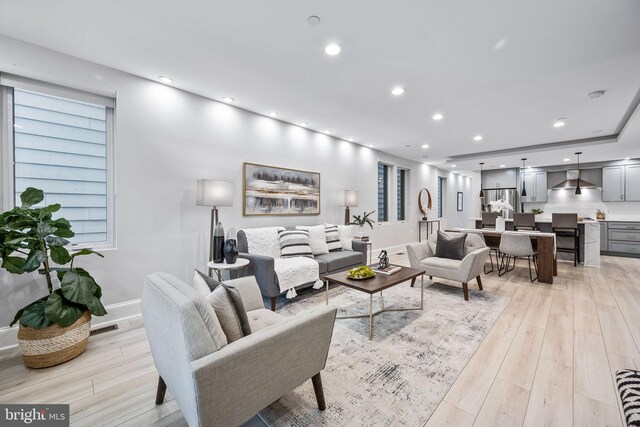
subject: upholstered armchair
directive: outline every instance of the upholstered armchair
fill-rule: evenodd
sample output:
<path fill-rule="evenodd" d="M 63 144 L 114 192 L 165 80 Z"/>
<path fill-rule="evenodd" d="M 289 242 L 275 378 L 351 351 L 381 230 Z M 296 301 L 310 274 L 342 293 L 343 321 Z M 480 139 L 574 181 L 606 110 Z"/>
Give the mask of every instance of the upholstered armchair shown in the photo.
<path fill-rule="evenodd" d="M 292 317 L 283 317 L 265 309 L 259 287 L 252 276 L 227 282 L 239 290 L 251 325 L 252 333 L 228 344 L 215 312 L 208 299 L 193 288 L 168 274 L 158 273 L 148 276 L 145 280 L 141 305 L 145 325 L 154 361 L 160 376 L 156 404 L 163 403 L 166 387 L 171 392 L 190 426 L 230 426 L 242 424 L 259 411 L 312 377 L 319 410 L 325 409 L 320 373 L 325 368 L 336 312 L 336 308 L 324 307 Z"/>
<path fill-rule="evenodd" d="M 430 278 L 437 277 L 444 279 L 461 282 L 463 286 L 464 301 L 468 301 L 468 282 L 475 278 L 478 284 L 480 290 L 482 290 L 482 285 L 481 276 L 483 267 L 489 253 L 489 249 L 484 242 L 478 235 L 469 233 L 466 238 L 465 243 L 465 257 L 461 260 L 456 260 L 445 258 L 439 258 L 435 256 L 436 248 L 436 240 L 431 240 L 420 243 L 407 245 L 407 251 L 411 267 L 417 269 L 424 271 Z"/>

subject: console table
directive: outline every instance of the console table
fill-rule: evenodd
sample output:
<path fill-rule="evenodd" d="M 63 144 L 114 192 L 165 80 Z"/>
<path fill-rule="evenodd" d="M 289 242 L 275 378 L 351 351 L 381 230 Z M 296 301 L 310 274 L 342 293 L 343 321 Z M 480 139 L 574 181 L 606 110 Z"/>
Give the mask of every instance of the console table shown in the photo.
<path fill-rule="evenodd" d="M 426 236 L 425 240 L 428 240 L 429 236 L 429 235 L 433 233 L 433 226 L 436 222 L 437 224 L 437 231 L 440 231 L 441 224 L 441 220 L 437 219 L 433 220 L 418 220 L 419 242 L 423 241 L 422 240 L 422 229 L 424 224 L 426 224 Z"/>

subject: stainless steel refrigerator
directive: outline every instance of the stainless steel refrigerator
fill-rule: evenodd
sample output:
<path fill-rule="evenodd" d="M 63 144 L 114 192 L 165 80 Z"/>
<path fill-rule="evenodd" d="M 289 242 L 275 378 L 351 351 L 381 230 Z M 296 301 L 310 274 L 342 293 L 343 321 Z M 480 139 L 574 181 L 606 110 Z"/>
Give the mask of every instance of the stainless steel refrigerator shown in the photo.
<path fill-rule="evenodd" d="M 482 210 L 486 212 L 490 212 L 490 202 L 494 201 L 501 200 L 511 205 L 515 209 L 512 211 L 507 211 L 505 218 L 513 218 L 513 212 L 520 212 L 521 208 L 519 204 L 519 200 L 518 193 L 517 189 L 513 188 L 514 189 L 484 189 L 484 199 L 482 203 Z"/>

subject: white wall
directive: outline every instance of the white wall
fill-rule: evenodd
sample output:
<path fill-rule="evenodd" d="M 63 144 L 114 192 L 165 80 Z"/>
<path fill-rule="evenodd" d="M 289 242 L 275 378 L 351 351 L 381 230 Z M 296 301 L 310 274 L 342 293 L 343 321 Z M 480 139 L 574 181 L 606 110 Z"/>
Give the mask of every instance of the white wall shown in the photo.
<path fill-rule="evenodd" d="M 337 204 L 338 191 L 345 189 L 359 190 L 360 204 L 352 213 L 376 209 L 377 160 L 410 169 L 408 222 L 377 225 L 370 235 L 375 248 L 389 247 L 417 240 L 417 195 L 420 188 L 426 187 L 436 195 L 438 169 L 396 157 L 255 114 L 102 66 L 0 36 L 0 70 L 99 93 L 117 93 L 115 140 L 116 144 L 117 234 L 117 249 L 104 251 L 105 259 L 83 259 L 85 266 L 103 287 L 103 301 L 117 312 L 117 305 L 139 298 L 144 277 L 151 272 L 166 271 L 188 281 L 195 266 L 204 270 L 208 254 L 209 208 L 195 206 L 196 180 L 202 178 L 231 180 L 235 183 L 233 208 L 220 208 L 220 218 L 226 229 L 275 225 L 287 226 L 342 221 L 344 212 Z M 321 215 L 309 217 L 242 217 L 242 162 L 251 162 L 321 172 Z M 0 326 L 8 325 L 15 311 L 47 290 L 41 278 L 34 274 L 22 277 L 11 276 L 3 270 L 0 274 Z M 465 213 L 455 213 L 455 223 L 461 218 L 477 215 L 478 206 L 467 202 L 468 183 L 459 183 L 465 193 Z M 395 191 L 391 191 L 391 215 L 395 217 Z"/>

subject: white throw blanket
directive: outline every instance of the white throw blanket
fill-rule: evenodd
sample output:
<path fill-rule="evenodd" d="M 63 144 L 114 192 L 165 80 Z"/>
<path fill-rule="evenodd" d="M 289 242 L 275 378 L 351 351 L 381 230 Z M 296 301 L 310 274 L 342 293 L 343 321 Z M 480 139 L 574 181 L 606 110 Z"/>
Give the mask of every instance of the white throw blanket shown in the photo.
<path fill-rule="evenodd" d="M 274 260 L 274 269 L 277 276 L 281 293 L 287 292 L 286 298 L 291 299 L 298 295 L 296 294 L 295 287 L 306 283 L 315 282 L 313 289 L 320 289 L 324 284 L 319 279 L 319 265 L 315 260 L 305 257 L 294 257 L 292 258 L 278 258 Z"/>
<path fill-rule="evenodd" d="M 315 281 L 314 289 L 319 289 L 324 285 L 319 279 L 319 267 L 317 262 L 313 259 L 304 257 L 284 258 L 280 258 L 280 245 L 278 231 L 285 229 L 282 227 L 263 227 L 265 228 L 244 229 L 247 240 L 249 254 L 268 256 L 274 258 L 274 269 L 278 279 L 279 286 L 281 293 L 287 293 L 286 297 L 290 299 L 297 295 L 294 287 Z"/>

